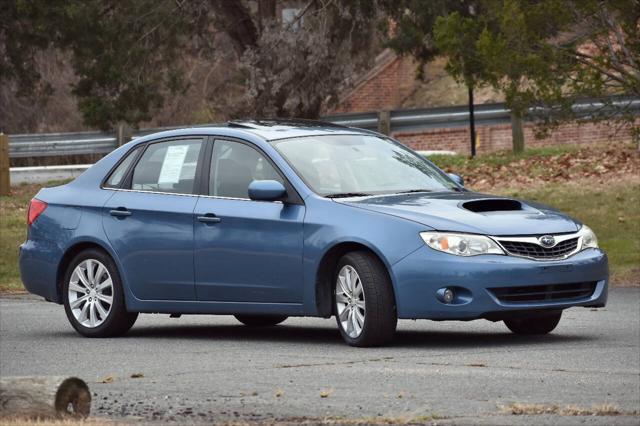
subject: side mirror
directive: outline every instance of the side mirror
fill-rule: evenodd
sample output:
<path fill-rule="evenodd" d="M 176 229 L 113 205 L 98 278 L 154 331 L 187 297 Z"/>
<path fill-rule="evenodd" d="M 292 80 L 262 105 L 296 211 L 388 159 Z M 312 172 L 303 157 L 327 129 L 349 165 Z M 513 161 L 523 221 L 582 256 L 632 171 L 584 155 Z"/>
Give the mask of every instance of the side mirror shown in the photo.
<path fill-rule="evenodd" d="M 282 199 L 286 194 L 286 189 L 280 182 L 273 180 L 253 180 L 248 187 L 248 195 L 251 200 L 262 201 L 274 201 Z"/>
<path fill-rule="evenodd" d="M 463 178 L 459 175 L 452 173 L 447 173 L 448 177 L 450 178 L 459 185 L 463 187 L 464 187 L 464 182 Z"/>

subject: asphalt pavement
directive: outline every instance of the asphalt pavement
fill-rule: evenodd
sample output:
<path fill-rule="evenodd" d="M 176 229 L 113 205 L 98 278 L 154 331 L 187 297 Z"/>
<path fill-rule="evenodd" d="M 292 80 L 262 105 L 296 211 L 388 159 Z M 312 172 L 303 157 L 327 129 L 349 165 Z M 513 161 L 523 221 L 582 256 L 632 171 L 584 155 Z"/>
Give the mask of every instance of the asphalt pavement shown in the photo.
<path fill-rule="evenodd" d="M 512 335 L 503 324 L 485 321 L 457 322 L 400 321 L 394 346 L 366 349 L 348 347 L 341 341 L 334 319 L 290 318 L 280 326 L 252 330 L 227 316 L 186 316 L 174 320 L 165 315 L 142 315 L 126 337 L 107 339 L 87 339 L 77 335 L 67 322 L 63 308 L 28 295 L 0 297 L 0 376 L 65 375 L 84 378 L 93 393 L 92 416 L 120 421 L 193 423 L 258 422 L 320 423 L 399 422 L 438 424 L 640 424 L 640 288 L 611 290 L 608 307 L 600 309 L 574 308 L 566 311 L 558 328 L 549 336 L 525 337 Z M 526 412 L 548 411 L 544 414 L 511 414 L 518 407 Z M 614 411 L 616 415 L 593 415 Z"/>

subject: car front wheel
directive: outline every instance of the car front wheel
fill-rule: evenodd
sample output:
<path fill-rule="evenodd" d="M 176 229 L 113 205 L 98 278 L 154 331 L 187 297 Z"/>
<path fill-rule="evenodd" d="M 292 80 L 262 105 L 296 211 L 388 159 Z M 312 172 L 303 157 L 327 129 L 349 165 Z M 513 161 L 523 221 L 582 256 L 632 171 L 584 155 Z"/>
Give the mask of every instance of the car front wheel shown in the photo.
<path fill-rule="evenodd" d="M 334 283 L 334 306 L 337 323 L 341 334 L 346 343 L 352 346 L 366 347 L 383 345 L 391 341 L 395 332 L 397 321 L 395 306 L 395 300 L 390 279 L 383 264 L 372 253 L 362 251 L 348 253 L 341 258 L 336 269 Z"/>
<path fill-rule="evenodd" d="M 534 335 L 540 335 L 547 334 L 554 330 L 560 321 L 562 315 L 562 311 L 547 313 L 519 318 L 505 319 L 504 321 L 506 326 L 515 334 Z"/>
<path fill-rule="evenodd" d="M 112 259 L 105 253 L 96 249 L 89 249 L 78 254 L 69 265 L 63 284 L 63 298 L 65 310 L 68 320 L 77 332 L 86 337 L 108 337 L 122 335 L 132 327 L 139 314 L 127 312 L 125 306 L 122 284 L 116 267 Z"/>

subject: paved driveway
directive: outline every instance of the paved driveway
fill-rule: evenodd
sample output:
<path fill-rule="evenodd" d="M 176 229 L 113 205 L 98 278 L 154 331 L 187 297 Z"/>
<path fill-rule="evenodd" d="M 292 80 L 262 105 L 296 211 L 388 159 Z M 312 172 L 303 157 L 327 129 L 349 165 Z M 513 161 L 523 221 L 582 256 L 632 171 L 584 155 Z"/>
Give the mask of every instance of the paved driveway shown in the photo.
<path fill-rule="evenodd" d="M 302 418 L 311 423 L 328 419 L 372 420 L 377 417 L 421 423 L 456 424 L 558 424 L 639 424 L 640 403 L 640 289 L 616 289 L 610 293 L 610 302 L 606 309 L 573 309 L 566 311 L 558 329 L 549 336 L 528 338 L 511 335 L 502 323 L 401 321 L 394 347 L 367 349 L 350 348 L 341 342 L 333 319 L 288 319 L 284 324 L 268 329 L 251 329 L 241 325 L 231 317 L 193 316 L 171 319 L 164 315 L 143 315 L 126 337 L 115 339 L 88 339 L 79 337 L 67 323 L 62 307 L 27 296 L 0 298 L 0 373 L 3 377 L 22 375 L 75 375 L 87 381 L 94 395 L 93 415 L 128 420 L 191 422 L 259 421 L 286 420 L 297 423 Z M 551 414 L 520 416 L 505 413 L 503 407 L 513 403 L 526 404 L 558 405 L 565 415 L 558 417 Z M 586 408 L 610 404 L 625 416 L 568 416 L 575 406 Z M 99 383 L 108 376 L 114 379 L 111 383 Z"/>

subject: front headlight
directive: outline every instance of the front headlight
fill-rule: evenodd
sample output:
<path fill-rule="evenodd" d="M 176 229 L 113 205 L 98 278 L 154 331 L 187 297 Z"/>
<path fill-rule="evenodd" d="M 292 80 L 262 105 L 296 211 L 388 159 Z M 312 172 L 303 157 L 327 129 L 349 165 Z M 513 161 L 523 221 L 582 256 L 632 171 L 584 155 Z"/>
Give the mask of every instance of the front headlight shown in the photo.
<path fill-rule="evenodd" d="M 479 235 L 450 233 L 434 232 L 421 232 L 420 235 L 426 244 L 433 249 L 450 254 L 461 256 L 472 256 L 486 254 L 504 254 L 503 250 L 499 247 L 497 243 L 488 237 Z"/>
<path fill-rule="evenodd" d="M 579 232 L 581 239 L 582 243 L 581 250 L 588 248 L 599 248 L 597 238 L 594 232 L 587 226 L 583 225 Z"/>

